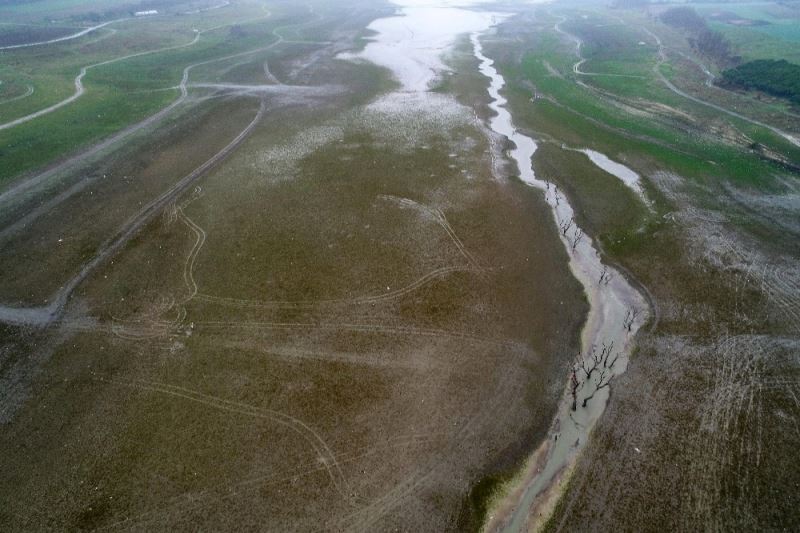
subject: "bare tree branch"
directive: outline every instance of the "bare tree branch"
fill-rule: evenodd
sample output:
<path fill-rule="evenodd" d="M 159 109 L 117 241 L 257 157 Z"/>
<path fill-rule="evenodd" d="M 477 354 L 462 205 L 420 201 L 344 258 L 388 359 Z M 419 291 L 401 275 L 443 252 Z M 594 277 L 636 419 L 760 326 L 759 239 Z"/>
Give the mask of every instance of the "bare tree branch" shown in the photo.
<path fill-rule="evenodd" d="M 575 230 L 573 237 L 571 241 L 571 248 L 573 252 L 575 251 L 578 245 L 582 239 L 584 234 L 583 233 L 583 232 L 580 228 L 576 227 Z"/>
<path fill-rule="evenodd" d="M 627 310 L 625 318 L 623 320 L 623 326 L 628 332 L 632 331 L 632 327 L 635 322 L 641 311 L 641 310 L 635 307 L 633 307 Z"/>
<path fill-rule="evenodd" d="M 582 407 L 585 408 L 588 403 L 596 394 L 600 390 L 609 386 L 614 377 L 614 368 L 620 356 L 619 352 L 614 353 L 614 343 L 613 341 L 608 344 L 603 343 L 599 352 L 594 346 L 587 357 L 580 357 L 580 366 L 585 376 L 581 388 L 587 384 L 594 384 L 594 390 L 582 400 Z M 572 382 L 573 384 L 573 411 L 576 407 L 576 398 L 578 390 L 575 385 L 577 380 L 576 367 L 573 366 Z M 594 380 L 591 379 L 596 372 L 597 378 Z"/>
<path fill-rule="evenodd" d="M 562 221 L 559 225 L 560 228 L 563 236 L 566 237 L 568 230 L 572 227 L 574 220 L 574 218 L 571 219 L 567 221 Z"/>
<path fill-rule="evenodd" d="M 603 265 L 603 268 L 600 275 L 598 283 L 602 285 L 607 285 L 610 281 L 612 276 L 608 269 L 607 265 Z"/>

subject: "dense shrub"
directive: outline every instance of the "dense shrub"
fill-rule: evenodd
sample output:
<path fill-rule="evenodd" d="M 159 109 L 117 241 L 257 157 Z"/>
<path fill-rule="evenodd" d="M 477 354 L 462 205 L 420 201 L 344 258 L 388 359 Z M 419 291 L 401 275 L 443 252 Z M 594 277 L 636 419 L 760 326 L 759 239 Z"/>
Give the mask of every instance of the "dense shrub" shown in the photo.
<path fill-rule="evenodd" d="M 787 98 L 796 103 L 800 104 L 800 65 L 792 64 L 785 60 L 755 60 L 727 70 L 722 73 L 721 85 L 737 88 L 750 89 L 757 89 L 776 96 Z"/>

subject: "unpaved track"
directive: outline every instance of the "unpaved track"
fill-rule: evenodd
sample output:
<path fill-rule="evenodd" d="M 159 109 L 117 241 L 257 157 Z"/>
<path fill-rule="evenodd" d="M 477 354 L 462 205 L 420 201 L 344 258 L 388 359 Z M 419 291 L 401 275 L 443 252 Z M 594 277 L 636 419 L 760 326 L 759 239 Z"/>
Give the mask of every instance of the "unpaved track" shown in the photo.
<path fill-rule="evenodd" d="M 733 111 L 713 103 L 702 100 L 687 93 L 678 88 L 667 79 L 660 70 L 661 65 L 668 61 L 664 45 L 659 37 L 646 27 L 641 27 L 642 30 L 655 40 L 659 54 L 659 61 L 653 66 L 653 71 L 661 82 L 671 91 L 680 96 L 696 103 L 726 114 L 760 127 L 766 128 L 785 139 L 795 146 L 800 147 L 800 139 L 786 132 L 768 124 L 752 119 Z"/>
<path fill-rule="evenodd" d="M 101 245 L 94 257 L 81 268 L 79 272 L 63 285 L 61 289 L 51 298 L 49 305 L 41 307 L 23 308 L 0 306 L 0 322 L 45 326 L 56 320 L 62 312 L 67 301 L 73 290 L 107 259 L 117 252 L 148 222 L 194 182 L 239 146 L 261 119 L 266 109 L 266 103 L 262 98 L 259 110 L 254 118 L 243 131 L 219 152 L 189 174 L 184 177 L 168 190 L 145 206 L 133 217 L 125 223 L 116 235 Z"/>
<path fill-rule="evenodd" d="M 658 48 L 659 60 L 653 67 L 653 71 L 659 80 L 672 92 L 686 99 L 729 115 L 757 126 L 765 128 L 785 139 L 795 146 L 800 147 L 800 139 L 788 133 L 773 126 L 745 116 L 716 104 L 699 99 L 683 91 L 677 87 L 664 76 L 660 69 L 661 65 L 668 61 L 664 45 L 659 37 L 645 26 L 640 29 L 653 38 Z M 580 70 L 580 66 L 587 60 L 582 57 L 580 50 L 583 43 L 581 39 L 563 30 L 559 27 L 567 19 L 561 16 L 562 20 L 554 25 L 554 30 L 576 42 L 575 52 L 579 59 L 573 66 L 573 73 L 586 76 L 607 76 L 641 78 L 641 76 L 614 74 L 591 73 Z M 702 64 L 689 58 L 702 69 L 707 76 L 711 76 L 711 79 L 706 81 L 706 85 L 713 87 L 711 83 L 713 76 Z"/>
<path fill-rule="evenodd" d="M 140 52 L 85 66 L 81 68 L 81 70 L 74 80 L 75 89 L 75 93 L 69 97 L 53 105 L 30 114 L 0 125 L 0 130 L 10 128 L 29 121 L 54 111 L 71 103 L 84 94 L 85 90 L 83 86 L 82 81 L 85 76 L 90 69 L 138 57 L 192 46 L 198 42 L 202 34 L 217 30 L 221 28 L 238 24 L 238 22 L 235 22 L 216 26 L 202 30 L 197 30 L 194 39 L 187 43 L 179 45 L 175 45 L 158 49 Z M 184 93 L 186 80 L 184 80 L 180 86 L 183 99 L 186 95 Z M 282 37 L 273 30 L 273 34 L 282 42 Z M 188 68 L 199 65 L 206 64 L 204 62 L 193 65 Z M 269 18 L 272 13 L 268 13 L 264 18 Z"/>
<path fill-rule="evenodd" d="M 337 460 L 335 455 L 326 441 L 321 435 L 302 420 L 282 412 L 250 405 L 205 394 L 197 391 L 174 385 L 142 381 L 123 382 L 110 379 L 95 378 L 102 382 L 146 390 L 201 404 L 209 408 L 264 420 L 287 427 L 295 432 L 309 444 L 326 470 L 333 485 L 345 501 L 351 502 L 352 491 Z"/>
<path fill-rule="evenodd" d="M 678 50 L 673 49 L 674 52 L 680 55 L 690 62 L 697 66 L 703 73 L 706 78 L 704 81 L 704 85 L 709 88 L 718 91 L 739 96 L 745 98 L 754 102 L 759 103 L 757 99 L 724 88 L 714 84 L 716 77 L 709 69 L 706 65 L 697 59 L 689 55 Z M 782 114 L 796 118 L 800 118 L 800 115 L 787 110 L 780 110 Z"/>
<path fill-rule="evenodd" d="M 265 47 L 219 58 L 202 61 L 188 66 L 184 69 L 180 83 L 177 87 L 181 93 L 178 99 L 151 116 L 113 135 L 105 140 L 41 173 L 20 182 L 0 194 L 0 204 L 10 200 L 36 187 L 58 173 L 88 157 L 95 155 L 127 137 L 157 122 L 185 101 L 189 95 L 187 86 L 190 72 L 195 67 L 218 61 L 222 61 L 240 56 L 257 53 L 271 48 L 283 42 L 282 38 L 278 36 L 279 40 Z M 199 34 L 195 38 L 194 43 L 199 38 Z M 7 230 L 3 230 L 2 235 L 6 234 Z M 179 46 L 187 46 L 192 43 Z"/>
<path fill-rule="evenodd" d="M 623 74 L 586 72 L 579 68 L 588 60 L 582 56 L 581 49 L 583 42 L 580 38 L 567 32 L 560 27 L 561 24 L 566 21 L 566 17 L 562 16 L 560 21 L 553 26 L 554 30 L 576 42 L 575 52 L 579 60 L 573 64 L 573 73 L 585 76 L 608 77 L 638 78 L 643 80 L 644 76 Z"/>
<path fill-rule="evenodd" d="M 130 19 L 130 17 L 117 19 L 96 25 L 73 34 L 59 38 L 31 43 L 4 46 L 0 47 L 0 50 L 6 50 L 23 48 L 44 45 L 56 43 L 74 39 L 82 36 L 108 25 Z"/>
<path fill-rule="evenodd" d="M 195 67 L 257 53 L 265 51 L 284 43 L 292 44 L 296 41 L 288 41 L 278 32 L 290 25 L 273 29 L 272 33 L 277 40 L 266 46 L 247 51 L 226 56 L 207 60 L 189 65 L 184 69 L 180 83 L 177 87 L 181 93 L 178 99 L 154 114 L 135 124 L 128 127 L 106 139 L 40 173 L 23 180 L 0 193 L 0 204 L 11 200 L 43 183 L 54 175 L 87 158 L 93 156 L 135 133 L 157 122 L 185 101 L 188 96 L 187 84 L 190 72 Z M 235 24 L 231 23 L 200 31 L 190 43 L 169 48 L 178 48 L 190 46 L 198 41 L 199 37 L 204 33 Z M 159 49 L 140 53 L 108 61 L 103 64 L 118 61 L 135 56 L 165 51 L 167 49 Z M 314 21 L 308 21 L 298 26 L 302 26 Z M 270 18 L 270 14 L 263 18 Z"/>
<path fill-rule="evenodd" d="M 26 98 L 34 94 L 35 90 L 33 86 L 28 85 L 25 93 L 17 96 L 6 99 L 7 100 L 0 101 L 0 105 L 6 104 Z"/>
<path fill-rule="evenodd" d="M 85 91 L 82 81 L 89 70 L 98 67 L 137 57 L 191 46 L 198 42 L 200 35 L 204 32 L 198 31 L 193 39 L 188 43 L 152 50 L 135 53 L 89 65 L 82 67 L 79 73 L 74 80 L 75 91 L 72 95 L 61 101 L 48 107 L 11 121 L 0 125 L 0 130 L 11 128 L 50 113 L 68 105 L 82 96 Z"/>

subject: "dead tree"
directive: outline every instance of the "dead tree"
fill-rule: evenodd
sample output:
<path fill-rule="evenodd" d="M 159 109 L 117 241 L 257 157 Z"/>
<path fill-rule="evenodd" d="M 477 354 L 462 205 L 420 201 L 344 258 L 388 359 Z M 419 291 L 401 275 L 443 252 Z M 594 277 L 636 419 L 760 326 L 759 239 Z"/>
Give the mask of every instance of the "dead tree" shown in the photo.
<path fill-rule="evenodd" d="M 576 227 L 573 238 L 572 237 L 571 244 L 571 248 L 573 252 L 575 251 L 583 236 L 583 232 L 580 228 Z"/>
<path fill-rule="evenodd" d="M 608 282 L 609 284 L 611 278 L 611 274 L 608 270 L 608 269 L 607 265 L 603 265 L 603 267 L 599 280 L 599 284 L 604 285 L 608 285 Z"/>
<path fill-rule="evenodd" d="M 555 205 L 558 206 L 559 206 L 560 198 L 557 187 L 555 187 L 554 190 L 554 197 Z"/>
<path fill-rule="evenodd" d="M 608 387 L 613 379 L 614 375 L 610 369 L 603 369 L 600 374 L 596 387 L 592 394 L 584 398 L 582 403 L 582 407 L 585 408 L 587 404 L 594 396 L 597 392 L 604 388 Z"/>
<path fill-rule="evenodd" d="M 581 367 L 585 375 L 584 383 L 591 382 L 591 376 L 597 372 L 599 376 L 596 381 L 596 385 L 594 391 L 582 401 L 582 407 L 586 407 L 587 403 L 591 400 L 598 391 L 609 386 L 611 381 L 614 377 L 613 370 L 619 357 L 619 353 L 613 354 L 614 341 L 608 344 L 603 343 L 599 353 L 594 346 L 588 357 L 581 358 Z M 575 407 L 575 398 L 577 394 L 577 390 L 575 386 L 576 376 L 573 368 L 573 407 Z"/>
<path fill-rule="evenodd" d="M 627 310 L 625 317 L 623 320 L 623 326 L 629 333 L 632 329 L 632 327 L 640 313 L 640 309 L 633 307 Z"/>
<path fill-rule="evenodd" d="M 592 374 L 597 370 L 602 360 L 600 355 L 593 345 L 591 351 L 587 357 L 581 357 L 581 367 L 584 373 L 585 377 L 587 381 L 591 378 Z"/>
<path fill-rule="evenodd" d="M 559 225 L 563 236 L 566 237 L 567 233 L 572 226 L 574 221 L 574 218 L 570 219 L 571 220 L 561 222 Z"/>
<path fill-rule="evenodd" d="M 616 354 L 613 359 L 611 358 L 613 350 L 614 343 L 613 341 L 607 346 L 604 342 L 601 352 L 601 359 L 603 364 L 603 368 L 607 368 L 608 369 L 613 368 L 619 356 L 619 353 Z"/>
<path fill-rule="evenodd" d="M 577 410 L 577 394 L 581 387 L 582 383 L 577 376 L 578 365 L 573 365 L 570 382 L 571 386 L 572 404 L 572 410 L 573 412 Z M 578 357 L 580 358 L 580 354 Z"/>

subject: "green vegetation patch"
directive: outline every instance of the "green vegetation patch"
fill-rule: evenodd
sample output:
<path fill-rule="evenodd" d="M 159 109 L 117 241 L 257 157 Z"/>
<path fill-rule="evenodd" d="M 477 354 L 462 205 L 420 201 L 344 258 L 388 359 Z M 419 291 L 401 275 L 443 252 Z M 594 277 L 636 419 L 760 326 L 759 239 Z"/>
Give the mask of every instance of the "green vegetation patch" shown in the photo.
<path fill-rule="evenodd" d="M 553 144 L 548 143 L 539 147 L 534 158 L 534 166 L 538 175 L 554 183 L 567 194 L 574 209 L 577 223 L 591 234 L 597 236 L 602 242 L 617 243 L 627 239 L 629 233 L 637 231 L 648 217 L 647 209 L 635 193 L 615 177 L 598 168 L 582 153 L 563 149 Z"/>
<path fill-rule="evenodd" d="M 722 72 L 722 84 L 732 88 L 755 89 L 760 90 L 772 95 L 787 98 L 795 103 L 800 103 L 800 65 L 796 65 L 784 60 L 755 60 Z"/>

